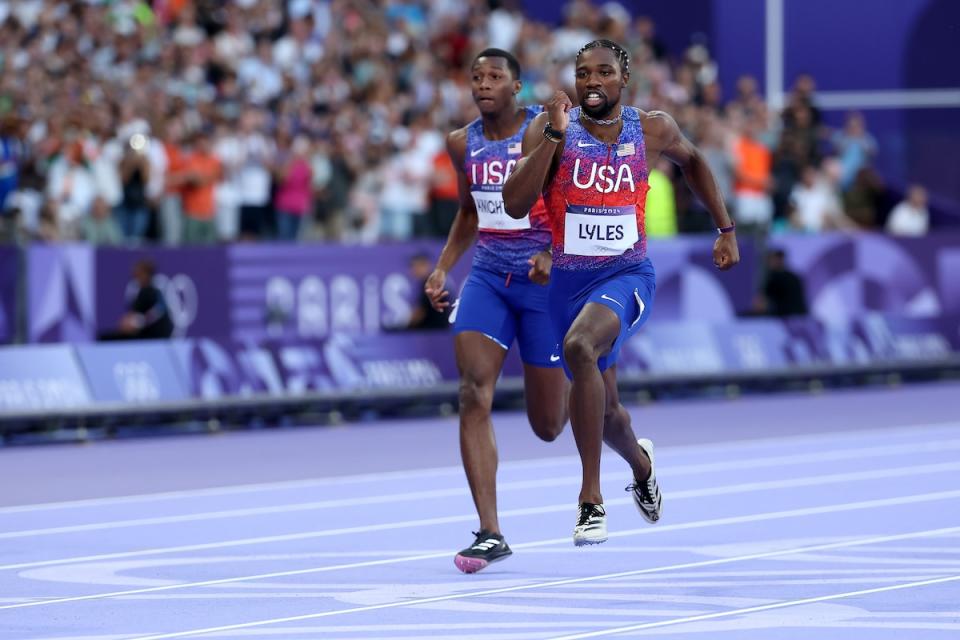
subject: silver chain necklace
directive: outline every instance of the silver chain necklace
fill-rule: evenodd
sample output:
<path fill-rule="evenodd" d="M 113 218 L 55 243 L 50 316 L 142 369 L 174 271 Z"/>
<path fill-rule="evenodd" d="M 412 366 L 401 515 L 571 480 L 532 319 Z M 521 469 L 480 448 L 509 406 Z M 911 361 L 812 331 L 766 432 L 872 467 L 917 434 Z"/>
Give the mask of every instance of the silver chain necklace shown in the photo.
<path fill-rule="evenodd" d="M 581 110 L 581 116 L 587 120 L 598 125 L 606 126 L 613 125 L 620 121 L 622 117 L 622 110 L 615 118 L 609 119 L 596 119 L 590 116 Z"/>

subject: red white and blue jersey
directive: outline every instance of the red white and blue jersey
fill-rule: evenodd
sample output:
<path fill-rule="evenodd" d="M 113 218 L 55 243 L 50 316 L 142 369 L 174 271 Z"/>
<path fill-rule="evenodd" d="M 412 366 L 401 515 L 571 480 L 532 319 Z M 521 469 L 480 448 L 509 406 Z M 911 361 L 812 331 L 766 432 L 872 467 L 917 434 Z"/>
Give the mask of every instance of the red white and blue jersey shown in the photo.
<path fill-rule="evenodd" d="M 517 221 L 505 212 L 502 195 L 503 186 L 521 156 L 521 144 L 526 127 L 543 108 L 536 106 L 524 107 L 527 117 L 516 134 L 504 140 L 490 140 L 484 137 L 482 120 L 478 118 L 467 126 L 467 140 L 464 168 L 477 210 L 479 227 L 476 250 L 473 265 L 498 273 L 526 274 L 529 270 L 528 259 L 538 252 L 550 248 L 550 227 L 543 200 L 539 197 L 528 215 Z"/>
<path fill-rule="evenodd" d="M 553 234 L 553 268 L 564 270 L 591 270 L 627 267 L 646 260 L 646 240 L 644 228 L 645 205 L 649 176 L 640 111 L 632 107 L 622 107 L 622 130 L 616 144 L 603 143 L 592 136 L 580 121 L 581 108 L 570 109 L 563 151 L 558 170 L 543 195 Z"/>

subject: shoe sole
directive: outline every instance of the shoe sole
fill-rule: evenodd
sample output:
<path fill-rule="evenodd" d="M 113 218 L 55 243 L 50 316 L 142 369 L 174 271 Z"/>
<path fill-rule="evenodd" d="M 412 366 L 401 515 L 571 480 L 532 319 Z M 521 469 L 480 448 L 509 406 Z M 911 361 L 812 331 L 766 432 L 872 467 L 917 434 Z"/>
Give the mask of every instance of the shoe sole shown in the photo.
<path fill-rule="evenodd" d="M 588 546 L 601 544 L 607 541 L 609 537 L 605 537 L 601 539 L 578 538 L 574 537 L 574 546 L 579 547 Z"/>
<path fill-rule="evenodd" d="M 651 468 L 655 469 L 654 446 L 651 440 L 644 438 L 640 438 L 637 442 L 643 453 L 647 456 L 651 463 Z M 634 501 L 642 518 L 650 524 L 657 524 L 662 516 L 662 492 L 657 510 L 657 518 L 653 520 L 637 503 L 635 498 Z"/>
<path fill-rule="evenodd" d="M 478 572 L 490 565 L 494 563 L 505 559 L 513 554 L 506 554 L 492 561 L 488 561 L 480 558 L 464 556 L 459 554 L 454 559 L 455 566 L 463 573 L 470 574 Z"/>

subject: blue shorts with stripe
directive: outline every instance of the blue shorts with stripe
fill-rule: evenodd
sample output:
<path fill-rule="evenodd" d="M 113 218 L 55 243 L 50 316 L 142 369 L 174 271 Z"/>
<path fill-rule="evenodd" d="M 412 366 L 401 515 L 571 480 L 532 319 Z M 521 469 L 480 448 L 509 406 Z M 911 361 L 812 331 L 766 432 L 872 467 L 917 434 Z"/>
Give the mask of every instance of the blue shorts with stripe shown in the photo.
<path fill-rule="evenodd" d="M 609 352 L 599 359 L 599 367 L 602 372 L 616 363 L 623 343 L 637 332 L 647 320 L 652 310 L 656 286 L 654 269 L 648 258 L 637 264 L 610 269 L 589 270 L 552 270 L 548 296 L 549 312 L 556 342 L 562 345 L 567 333 L 584 306 L 591 302 L 601 304 L 611 309 L 620 318 L 620 332 Z M 563 364 L 568 377 L 573 377 L 564 360 Z M 563 361 L 561 347 L 560 354 Z"/>
<path fill-rule="evenodd" d="M 509 349 L 516 338 L 522 361 L 533 366 L 551 368 L 560 367 L 560 358 L 547 313 L 547 287 L 534 283 L 524 274 L 513 274 L 509 276 L 474 266 L 464 285 L 451 318 L 455 333 L 474 331 L 484 334 L 505 349 Z"/>

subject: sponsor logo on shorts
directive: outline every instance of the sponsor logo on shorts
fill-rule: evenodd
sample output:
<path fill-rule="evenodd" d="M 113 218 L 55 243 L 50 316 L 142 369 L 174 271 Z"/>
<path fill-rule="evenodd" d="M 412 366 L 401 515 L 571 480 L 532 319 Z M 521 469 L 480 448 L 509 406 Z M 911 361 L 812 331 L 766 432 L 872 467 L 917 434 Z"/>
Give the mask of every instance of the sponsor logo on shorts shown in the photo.
<path fill-rule="evenodd" d="M 613 298 L 612 298 L 605 294 L 601 294 L 601 298 L 609 301 L 614 303 L 624 309 L 625 309 L 625 305 Z"/>

